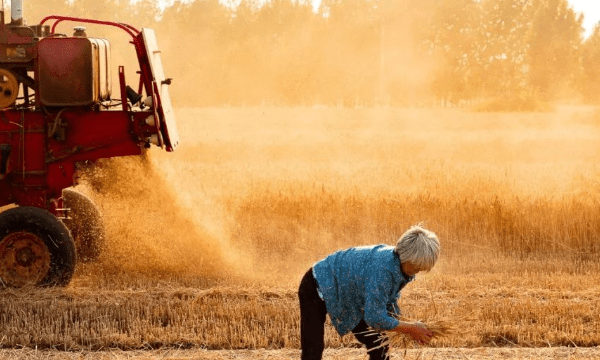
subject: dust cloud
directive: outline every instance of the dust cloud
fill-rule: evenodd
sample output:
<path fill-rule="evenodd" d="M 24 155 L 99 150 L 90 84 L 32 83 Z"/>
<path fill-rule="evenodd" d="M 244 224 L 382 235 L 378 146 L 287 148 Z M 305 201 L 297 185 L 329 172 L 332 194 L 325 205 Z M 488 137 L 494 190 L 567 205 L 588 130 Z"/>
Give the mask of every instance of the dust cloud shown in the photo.
<path fill-rule="evenodd" d="M 103 271 L 163 278 L 174 276 L 190 277 L 199 276 L 220 279 L 230 278 L 241 274 L 245 261 L 237 249 L 230 247 L 223 213 L 215 206 L 210 206 L 208 199 L 192 208 L 185 201 L 187 189 L 178 188 L 167 182 L 168 175 L 153 162 L 151 154 L 147 152 L 143 156 L 106 159 L 81 170 L 81 184 L 75 188 L 90 196 L 103 214 L 107 240 L 100 259 Z M 183 172 L 174 175 L 178 177 L 187 175 Z"/>

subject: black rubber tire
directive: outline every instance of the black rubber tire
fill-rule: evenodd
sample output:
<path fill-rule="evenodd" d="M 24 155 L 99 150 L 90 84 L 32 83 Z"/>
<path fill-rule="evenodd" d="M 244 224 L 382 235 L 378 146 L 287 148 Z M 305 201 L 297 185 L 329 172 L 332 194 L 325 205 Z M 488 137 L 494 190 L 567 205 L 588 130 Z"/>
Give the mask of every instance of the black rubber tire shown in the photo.
<path fill-rule="evenodd" d="M 63 220 L 65 224 L 70 231 L 76 246 L 78 261 L 85 262 L 92 262 L 97 260 L 101 254 L 105 243 L 105 228 L 101 213 L 95 203 L 87 196 L 72 188 L 67 188 L 62 191 L 63 197 L 63 204 L 65 208 L 71 209 L 68 213 L 68 218 Z"/>
<path fill-rule="evenodd" d="M 37 236 L 44 242 L 50 254 L 50 267 L 46 276 L 35 284 L 38 286 L 65 286 L 69 284 L 74 272 L 77 260 L 76 252 L 74 242 L 69 231 L 61 221 L 47 210 L 34 207 L 16 207 L 0 213 L 0 243 L 9 235 L 18 232 L 28 232 Z M 12 286 L 12 284 L 3 281 L 4 285 Z"/>

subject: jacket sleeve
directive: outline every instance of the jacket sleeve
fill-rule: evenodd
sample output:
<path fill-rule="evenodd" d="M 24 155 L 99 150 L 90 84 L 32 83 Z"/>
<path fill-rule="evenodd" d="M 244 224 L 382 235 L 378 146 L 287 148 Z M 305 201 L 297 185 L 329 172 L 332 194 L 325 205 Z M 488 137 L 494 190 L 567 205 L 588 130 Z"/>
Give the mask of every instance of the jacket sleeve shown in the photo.
<path fill-rule="evenodd" d="M 371 328 L 379 330 L 390 330 L 398 326 L 399 322 L 392 316 L 388 313 L 389 309 L 389 294 L 391 290 L 391 285 L 393 281 L 391 274 L 387 270 L 379 268 L 375 268 L 366 281 L 365 286 L 365 297 L 364 320 Z"/>

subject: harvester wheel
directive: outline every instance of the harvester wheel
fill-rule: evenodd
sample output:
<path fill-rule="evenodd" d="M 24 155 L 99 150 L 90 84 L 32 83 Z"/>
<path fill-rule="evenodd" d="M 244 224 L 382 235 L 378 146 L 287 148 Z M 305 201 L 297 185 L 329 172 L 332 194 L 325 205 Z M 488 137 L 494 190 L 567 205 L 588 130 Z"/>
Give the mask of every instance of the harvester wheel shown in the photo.
<path fill-rule="evenodd" d="M 0 286 L 19 287 L 27 285 L 50 286 L 66 286 L 71 280 L 76 264 L 76 253 L 74 243 L 69 231 L 61 221 L 46 210 L 34 207 L 16 207 L 0 213 Z"/>
<path fill-rule="evenodd" d="M 64 222 L 71 232 L 77 250 L 78 260 L 84 262 L 89 262 L 97 260 L 101 253 L 105 238 L 105 230 L 101 213 L 95 203 L 87 196 L 71 188 L 63 189 L 63 202 L 65 208 L 69 208 L 68 217 Z"/>

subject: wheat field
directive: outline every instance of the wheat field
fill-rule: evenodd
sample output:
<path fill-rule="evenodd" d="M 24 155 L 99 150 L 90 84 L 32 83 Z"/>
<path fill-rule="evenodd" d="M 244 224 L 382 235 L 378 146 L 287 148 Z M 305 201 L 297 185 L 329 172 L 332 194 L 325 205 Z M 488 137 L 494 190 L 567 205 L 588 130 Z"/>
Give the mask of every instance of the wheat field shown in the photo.
<path fill-rule="evenodd" d="M 455 109 L 395 109 L 273 108 L 179 109 L 177 113 L 182 142 L 174 154 L 155 151 L 143 159 L 126 158 L 103 162 L 85 177 L 79 189 L 93 197 L 103 213 L 109 239 L 98 263 L 78 265 L 72 284 L 63 289 L 4 289 L 0 293 L 0 358 L 146 359 L 163 358 L 233 359 L 255 358 L 284 359 L 298 358 L 299 317 L 296 290 L 302 274 L 316 261 L 337 249 L 362 244 L 394 243 L 409 225 L 421 222 L 439 235 L 443 247 L 441 260 L 436 267 L 403 290 L 400 306 L 405 316 L 427 322 L 440 318 L 456 320 L 457 332 L 435 340 L 426 348 L 408 349 L 405 358 L 548 358 L 592 359 L 600 355 L 600 276 L 599 169 L 600 112 L 594 107 L 561 106 L 546 113 L 479 113 Z M 365 356 L 352 336 L 338 337 L 329 324 L 326 330 L 326 360 Z"/>

